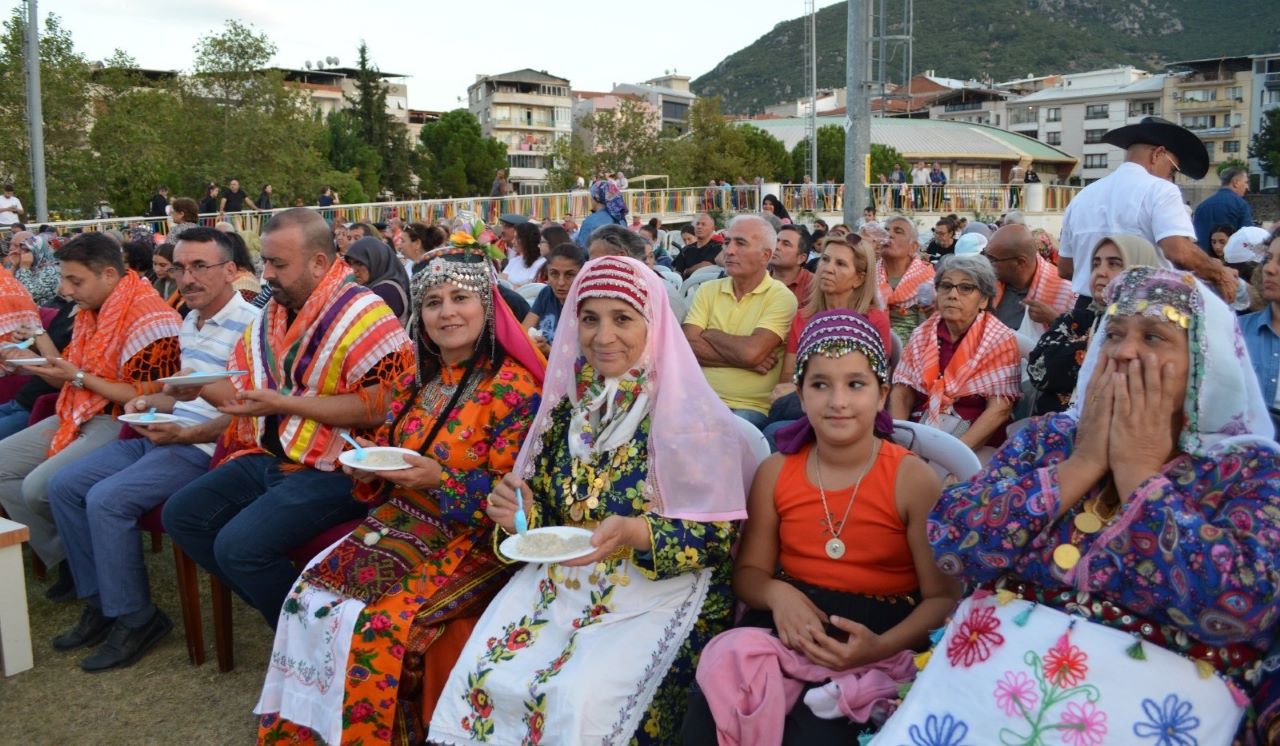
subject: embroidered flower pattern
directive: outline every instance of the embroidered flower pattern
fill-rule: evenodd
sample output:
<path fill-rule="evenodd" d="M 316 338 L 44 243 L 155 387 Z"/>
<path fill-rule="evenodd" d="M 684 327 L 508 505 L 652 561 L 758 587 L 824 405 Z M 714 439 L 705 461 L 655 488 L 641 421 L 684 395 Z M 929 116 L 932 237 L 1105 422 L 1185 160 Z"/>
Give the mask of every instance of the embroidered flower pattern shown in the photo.
<path fill-rule="evenodd" d="M 1018 722 L 1017 726 L 1004 727 L 1000 731 L 1001 744 L 1040 744 L 1049 742 L 1048 736 L 1056 730 L 1058 739 L 1069 746 L 1100 746 L 1107 733 L 1107 713 L 1098 707 L 1100 692 L 1094 685 L 1083 683 L 1088 671 L 1087 654 L 1077 646 L 1070 644 L 1069 631 L 1061 636 L 1042 658 L 1036 651 L 1027 651 L 1022 658 L 1030 668 L 1030 674 L 1022 671 L 1007 671 L 997 683 L 993 694 L 996 705 L 1004 714 Z"/>
<path fill-rule="evenodd" d="M 1036 705 L 1039 699 L 1033 679 L 1024 672 L 1008 671 L 996 684 L 995 695 L 997 706 L 1008 716 L 1024 715 Z"/>
<path fill-rule="evenodd" d="M 1133 727 L 1134 734 L 1143 739 L 1154 739 L 1154 746 L 1198 746 L 1198 738 L 1192 733 L 1199 728 L 1202 721 L 1192 713 L 1193 707 L 1192 702 L 1180 700 L 1177 695 L 1170 693 L 1159 705 L 1152 699 L 1143 699 L 1142 706 L 1148 720 L 1136 723 Z"/>
<path fill-rule="evenodd" d="M 1091 702 L 1086 701 L 1082 703 L 1068 703 L 1058 725 L 1063 741 L 1071 746 L 1100 746 L 1107 733 L 1107 715 Z"/>
<path fill-rule="evenodd" d="M 917 725 L 912 725 L 908 732 L 912 740 L 912 746 L 965 746 L 964 740 L 968 733 L 968 725 L 949 714 L 941 716 L 931 714 L 926 718 L 923 729 Z"/>
<path fill-rule="evenodd" d="M 995 608 L 988 606 L 978 607 L 974 606 L 948 643 L 947 654 L 951 665 L 966 668 L 989 659 L 995 648 L 1004 643 L 1004 637 L 996 631 L 1001 623 L 995 615 Z"/>

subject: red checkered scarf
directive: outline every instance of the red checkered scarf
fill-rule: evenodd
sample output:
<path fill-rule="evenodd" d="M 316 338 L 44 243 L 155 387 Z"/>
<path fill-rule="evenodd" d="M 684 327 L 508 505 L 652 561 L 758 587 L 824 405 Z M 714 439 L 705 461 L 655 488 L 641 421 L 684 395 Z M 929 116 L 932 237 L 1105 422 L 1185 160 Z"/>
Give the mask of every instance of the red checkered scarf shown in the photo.
<path fill-rule="evenodd" d="M 1070 281 L 1058 277 L 1057 268 L 1043 257 L 1037 254 L 1037 269 L 1025 300 L 1043 303 L 1054 309 L 1059 315 L 1067 313 L 1074 307 L 1077 296 L 1073 291 Z M 999 305 L 1005 288 L 1004 283 L 998 283 L 996 296 L 992 303 L 993 308 Z"/>
<path fill-rule="evenodd" d="M 894 383 L 902 383 L 929 396 L 928 408 L 922 423 L 936 426 L 942 413 L 951 411 L 955 401 L 967 396 L 997 397 L 1015 399 L 1019 396 L 1020 359 L 1014 335 L 1005 325 L 988 312 L 981 312 L 961 339 L 945 371 L 940 370 L 938 327 L 942 317 L 936 313 L 923 322 L 912 335 L 894 375 Z"/>
<path fill-rule="evenodd" d="M 918 288 L 925 283 L 933 281 L 935 274 L 933 265 L 914 256 L 911 263 L 895 288 L 891 288 L 883 260 L 877 263 L 877 279 L 880 296 L 887 309 L 898 311 L 904 306 L 914 305 Z"/>
<path fill-rule="evenodd" d="M 150 284 L 133 270 L 128 270 L 99 309 L 93 311 L 82 309 L 76 314 L 71 339 L 63 356 L 86 373 L 117 381 L 122 380 L 127 361 L 149 345 L 163 338 L 179 336 L 182 319 L 158 294 Z M 60 421 L 47 454 L 52 456 L 74 441 L 81 425 L 105 410 L 110 403 L 106 398 L 87 389 L 64 385 L 57 400 L 56 411 Z"/>
<path fill-rule="evenodd" d="M 41 319 L 31 294 L 8 270 L 0 269 L 0 340 L 8 341 L 14 331 L 20 328 L 40 328 Z"/>

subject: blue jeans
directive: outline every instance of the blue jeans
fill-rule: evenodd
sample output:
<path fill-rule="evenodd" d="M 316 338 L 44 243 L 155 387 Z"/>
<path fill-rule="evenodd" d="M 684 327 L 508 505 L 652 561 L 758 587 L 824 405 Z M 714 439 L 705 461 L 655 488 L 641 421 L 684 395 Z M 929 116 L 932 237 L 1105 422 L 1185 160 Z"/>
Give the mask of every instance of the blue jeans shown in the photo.
<path fill-rule="evenodd" d="M 65 466 L 51 478 L 48 489 L 51 509 L 63 541 L 79 598 L 92 600 L 97 595 L 104 615 L 111 618 L 137 614 L 147 617 L 152 609 L 142 547 L 138 537 L 137 520 L 180 488 L 208 472 L 209 455 L 193 445 L 156 446 L 145 438 L 114 441 Z"/>
<path fill-rule="evenodd" d="M 26 428 L 30 417 L 30 411 L 24 408 L 15 401 L 11 400 L 0 405 L 0 441 Z"/>
<path fill-rule="evenodd" d="M 763 429 L 768 421 L 768 414 L 749 409 L 730 409 L 733 414 L 749 422 L 758 429 Z"/>
<path fill-rule="evenodd" d="M 309 468 L 286 472 L 281 470 L 281 461 L 267 454 L 241 456 L 214 469 L 175 493 L 164 506 L 163 523 L 171 538 L 202 567 L 216 574 L 275 627 L 283 601 L 299 574 L 287 553 L 335 525 L 365 516 L 368 507 L 352 498 L 353 481 L 342 472 L 324 472 Z"/>
<path fill-rule="evenodd" d="M 780 430 L 793 424 L 796 420 L 785 420 L 783 421 L 778 421 L 768 424 L 762 431 L 769 445 L 771 452 L 775 453 L 779 451 L 776 442 L 776 433 Z"/>

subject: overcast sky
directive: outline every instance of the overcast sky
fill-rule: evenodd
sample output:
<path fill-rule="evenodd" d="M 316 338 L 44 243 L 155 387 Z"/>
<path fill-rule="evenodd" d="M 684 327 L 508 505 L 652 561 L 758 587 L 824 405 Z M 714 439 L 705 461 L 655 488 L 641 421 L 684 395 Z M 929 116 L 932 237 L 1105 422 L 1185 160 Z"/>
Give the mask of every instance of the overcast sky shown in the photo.
<path fill-rule="evenodd" d="M 695 78 L 711 69 L 726 56 L 768 33 L 778 23 L 804 14 L 804 0 L 646 0 L 638 4 L 577 2 L 571 1 L 457 0 L 227 0 L 181 3 L 87 0 L 40 0 L 40 14 L 57 13 L 71 33 L 77 49 L 90 60 L 106 59 L 117 46 L 132 55 L 143 68 L 190 69 L 194 42 L 232 18 L 252 24 L 279 47 L 274 65 L 301 68 L 304 62 L 337 56 L 343 66 L 354 65 L 359 41 L 367 41 L 374 64 L 384 71 L 406 74 L 411 108 L 447 110 L 465 105 L 466 89 L 478 73 L 495 74 L 528 67 L 568 78 L 576 90 L 609 90 L 614 83 L 639 82 L 672 69 Z M 817 0 L 819 8 L 839 0 Z"/>

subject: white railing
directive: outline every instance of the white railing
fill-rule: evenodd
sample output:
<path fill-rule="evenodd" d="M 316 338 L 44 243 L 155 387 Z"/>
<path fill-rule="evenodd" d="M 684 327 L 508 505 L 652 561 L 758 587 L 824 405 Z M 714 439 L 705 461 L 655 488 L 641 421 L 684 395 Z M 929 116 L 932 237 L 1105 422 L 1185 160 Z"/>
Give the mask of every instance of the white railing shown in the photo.
<path fill-rule="evenodd" d="M 950 183 L 944 186 L 900 184 L 874 184 L 869 189 L 870 200 L 878 215 L 897 213 L 951 213 L 996 215 L 1016 209 L 1050 213 L 1063 213 L 1071 199 L 1083 187 L 1039 184 L 978 184 Z M 844 189 L 838 184 L 782 184 L 782 194 L 777 195 L 789 212 L 840 212 L 843 208 Z M 1037 187 L 1044 197 L 1028 199 L 1028 187 Z"/>
<path fill-rule="evenodd" d="M 479 218 L 493 224 L 504 214 L 515 213 L 537 221 L 548 219 L 559 221 L 569 218 L 580 220 L 592 211 L 592 201 L 587 190 L 565 193 L 513 195 L 505 197 L 483 197 L 381 202 L 310 208 L 322 214 L 328 221 L 382 223 L 396 217 L 409 222 L 432 223 L 451 220 L 460 215 Z M 760 190 L 751 184 L 729 188 L 693 187 L 638 190 L 626 190 L 623 195 L 630 212 L 645 221 L 654 216 L 664 220 L 686 218 L 700 212 L 736 213 L 759 211 Z M 150 225 L 159 232 L 167 231 L 166 220 L 139 216 L 48 222 L 60 232 L 123 229 L 142 224 Z M 285 208 L 269 211 L 250 210 L 237 213 L 200 215 L 199 224 L 211 226 L 223 219 L 241 230 L 258 232 L 271 215 Z"/>

